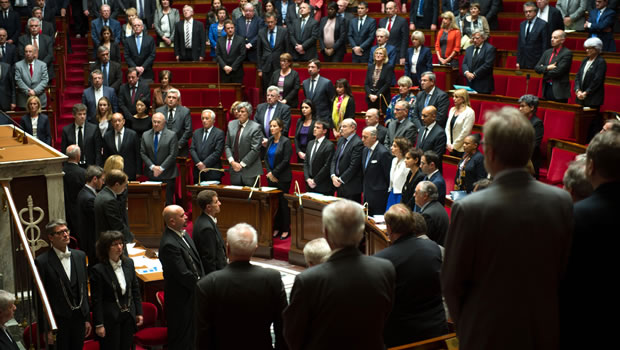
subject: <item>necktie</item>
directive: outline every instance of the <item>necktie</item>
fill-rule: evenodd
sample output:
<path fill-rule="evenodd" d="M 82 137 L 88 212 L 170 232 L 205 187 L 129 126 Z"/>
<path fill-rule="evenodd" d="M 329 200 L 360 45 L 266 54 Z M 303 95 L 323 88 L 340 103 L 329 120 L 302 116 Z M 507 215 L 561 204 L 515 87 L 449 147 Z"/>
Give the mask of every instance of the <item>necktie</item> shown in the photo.
<path fill-rule="evenodd" d="M 139 1 L 139 17 L 142 19 L 144 19 L 144 4 L 143 0 L 139 0 L 138 3 Z"/>
<path fill-rule="evenodd" d="M 137 50 L 138 54 L 140 54 L 141 48 L 141 36 L 139 35 L 137 36 L 136 37 L 136 42 Z"/>
<path fill-rule="evenodd" d="M 4 15 L 4 19 L 8 19 L 8 9 L 7 11 L 3 11 Z"/>
<path fill-rule="evenodd" d="M 423 14 L 424 0 L 420 0 L 419 3 L 419 5 L 417 11 L 417 16 L 421 17 L 425 16 Z"/>
<path fill-rule="evenodd" d="M 425 130 L 420 141 L 421 144 L 423 144 L 427 135 L 428 131 L 428 127 L 425 127 Z"/>
<path fill-rule="evenodd" d="M 312 79 L 310 85 L 310 97 L 312 97 L 314 92 L 315 80 L 316 79 Z"/>
<path fill-rule="evenodd" d="M 424 103 L 424 107 L 427 107 L 429 103 L 431 96 L 431 94 L 428 94 L 426 98 Z"/>
<path fill-rule="evenodd" d="M 135 85 L 131 87 L 131 94 L 132 104 L 136 105 L 135 104 L 136 87 Z"/>
<path fill-rule="evenodd" d="M 366 160 L 365 162 L 364 169 L 366 169 L 369 161 L 372 155 L 372 149 L 369 148 L 367 152 Z"/>
<path fill-rule="evenodd" d="M 361 31 L 361 27 L 363 26 L 363 18 L 360 18 L 358 21 L 358 32 Z"/>
<path fill-rule="evenodd" d="M 265 120 L 265 134 L 268 136 L 270 136 L 270 130 L 269 126 L 270 126 L 271 117 L 273 110 L 273 106 L 269 106 L 267 112 Z"/>
<path fill-rule="evenodd" d="M 476 57 L 478 55 L 479 51 L 479 47 L 476 47 L 474 51 L 473 57 Z"/>
<path fill-rule="evenodd" d="M 157 156 L 158 146 L 159 132 L 157 132 L 155 133 L 154 142 L 154 161 L 157 162 Z"/>
<path fill-rule="evenodd" d="M 530 29 L 532 22 L 530 21 L 529 20 L 526 26 L 525 39 L 527 40 L 530 30 Z"/>
<path fill-rule="evenodd" d="M 306 23 L 306 19 L 303 19 L 301 23 L 301 33 L 303 34 Z"/>
<path fill-rule="evenodd" d="M 38 43 L 37 36 L 33 36 L 32 39 L 33 46 L 37 49 L 39 48 Z"/>
<path fill-rule="evenodd" d="M 208 137 L 209 130 L 204 130 L 203 133 L 202 143 L 204 144 L 206 141 Z"/>
<path fill-rule="evenodd" d="M 338 177 L 340 174 L 339 166 L 339 162 L 342 156 L 347 145 L 349 140 L 347 139 L 344 143 L 338 155 L 335 172 Z"/>
<path fill-rule="evenodd" d="M 174 110 L 172 108 L 170 111 L 169 109 L 168 121 L 167 121 L 169 126 L 170 125 L 173 123 L 174 119 L 174 113 L 173 115 Z"/>
<path fill-rule="evenodd" d="M 246 20 L 246 35 L 248 34 L 249 30 L 249 29 L 251 22 L 250 20 Z"/>
<path fill-rule="evenodd" d="M 79 147 L 81 151 L 80 163 L 83 163 L 85 160 L 85 152 L 86 154 L 84 147 L 83 136 L 82 132 L 83 126 L 79 126 L 78 129 L 78 138 L 77 142 Z"/>
<path fill-rule="evenodd" d="M 392 19 L 391 17 L 388 21 L 388 24 L 387 29 L 389 33 L 391 31 L 392 23 Z"/>
<path fill-rule="evenodd" d="M 598 23 L 601 15 L 601 10 L 599 10 L 596 18 L 596 23 Z"/>
<path fill-rule="evenodd" d="M 311 162 L 320 144 L 320 142 L 316 141 L 314 144 L 312 149 L 310 155 L 309 159 L 310 161 Z M 311 166 L 311 163 L 310 164 Z"/>
<path fill-rule="evenodd" d="M 241 123 L 239 123 L 237 132 L 236 133 L 235 141 L 233 149 L 233 156 L 235 161 L 239 162 L 239 149 L 240 135 L 243 127 Z"/>
<path fill-rule="evenodd" d="M 270 36 L 269 41 L 271 48 L 274 48 L 275 44 L 275 38 L 274 31 L 270 31 Z"/>
<path fill-rule="evenodd" d="M 191 44 L 190 29 L 190 23 L 189 21 L 185 21 L 185 47 L 187 48 L 191 48 Z"/>
<path fill-rule="evenodd" d="M 5 45 L 2 45 L 2 56 L 4 57 L 6 54 Z"/>
<path fill-rule="evenodd" d="M 104 64 L 103 66 L 102 64 L 103 81 L 103 85 L 105 86 L 109 86 L 107 70 L 107 64 Z"/>
<path fill-rule="evenodd" d="M 227 47 L 226 49 L 228 55 L 230 53 L 231 45 L 231 40 L 230 37 L 227 41 Z"/>
<path fill-rule="evenodd" d="M 33 65 L 31 62 L 29 65 L 29 69 L 31 78 L 33 77 Z"/>
<path fill-rule="evenodd" d="M 118 132 L 116 134 L 116 147 L 118 152 L 120 152 L 121 144 L 121 134 L 122 133 Z"/>
<path fill-rule="evenodd" d="M 557 54 L 557 49 L 554 49 L 552 52 L 552 53 L 549 60 L 548 64 L 551 64 L 552 61 Z"/>

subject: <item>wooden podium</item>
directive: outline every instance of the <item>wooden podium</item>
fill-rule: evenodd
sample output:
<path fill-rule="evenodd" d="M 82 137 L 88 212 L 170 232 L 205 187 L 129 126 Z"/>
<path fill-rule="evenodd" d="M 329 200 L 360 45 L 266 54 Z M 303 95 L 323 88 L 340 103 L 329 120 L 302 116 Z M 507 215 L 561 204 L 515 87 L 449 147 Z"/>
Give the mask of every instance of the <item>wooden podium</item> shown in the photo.
<path fill-rule="evenodd" d="M 291 247 L 289 253 L 289 263 L 301 266 L 306 266 L 303 251 L 305 244 L 314 239 L 323 237 L 322 226 L 322 210 L 329 203 L 313 199 L 302 195 L 300 204 L 299 196 L 286 194 L 284 196 L 288 202 L 291 218 Z M 365 226 L 366 247 L 365 254 L 372 255 L 390 245 L 390 241 L 385 232 L 378 227 L 372 219 L 367 219 Z"/>
<path fill-rule="evenodd" d="M 242 189 L 228 188 L 224 185 L 219 185 L 203 186 L 193 185 L 187 187 L 192 195 L 192 210 L 193 216 L 192 221 L 194 221 L 202 214 L 197 202 L 197 194 L 203 190 L 212 190 L 216 192 L 221 203 L 221 212 L 217 218 L 218 222 L 217 225 L 225 240 L 227 230 L 236 224 L 243 222 L 247 223 L 254 227 L 258 232 L 258 249 L 254 255 L 262 258 L 271 259 L 273 256 L 272 234 L 274 218 L 278 208 L 278 195 L 282 192 L 278 190 L 266 192 L 254 190 L 250 199 L 248 199 L 251 190 L 247 186 Z"/>
<path fill-rule="evenodd" d="M 165 183 L 135 183 L 133 182 L 128 185 L 128 211 L 130 227 L 131 232 L 135 235 L 135 239 L 141 242 L 147 247 L 152 248 L 158 248 L 164 228 L 162 213 L 165 206 Z"/>

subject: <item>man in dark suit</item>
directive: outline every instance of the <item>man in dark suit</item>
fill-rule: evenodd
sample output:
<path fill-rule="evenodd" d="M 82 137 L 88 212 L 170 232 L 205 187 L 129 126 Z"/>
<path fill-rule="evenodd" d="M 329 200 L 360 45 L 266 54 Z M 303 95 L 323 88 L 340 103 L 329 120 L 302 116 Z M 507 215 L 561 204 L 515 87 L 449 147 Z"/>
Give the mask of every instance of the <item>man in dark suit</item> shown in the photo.
<path fill-rule="evenodd" d="M 20 14 L 15 9 L 11 8 L 11 4 L 9 0 L 0 0 L 0 10 L 2 13 L 0 16 L 0 27 L 6 30 L 8 35 L 7 38 L 8 43 L 16 45 L 21 31 Z"/>
<path fill-rule="evenodd" d="M 436 186 L 438 194 L 438 198 L 437 199 L 442 206 L 445 205 L 446 187 L 445 181 L 439 169 L 441 163 L 441 159 L 439 155 L 432 151 L 425 151 L 421 159 L 420 163 L 420 167 L 425 175 L 424 180 L 426 181 L 430 181 Z M 416 207 L 418 213 L 421 208 Z"/>
<path fill-rule="evenodd" d="M 320 19 L 319 26 L 319 42 L 324 61 L 329 62 L 342 62 L 346 51 L 348 21 L 343 17 L 337 16 L 338 5 L 334 2 L 328 3 L 328 16 Z M 336 22 L 326 28 L 328 28 L 327 34 L 325 28 L 327 26 L 328 22 Z"/>
<path fill-rule="evenodd" d="M 547 22 L 548 32 L 552 33 L 556 30 L 563 30 L 565 29 L 563 17 L 560 11 L 554 7 L 549 5 L 549 0 L 537 0 L 536 4 L 538 8 L 538 12 L 537 17 Z"/>
<path fill-rule="evenodd" d="M 440 336 L 447 333 L 446 313 L 443 306 L 440 281 L 440 273 L 442 262 L 442 253 L 439 246 L 430 240 L 417 237 L 426 233 L 424 220 L 421 215 L 414 213 L 404 204 L 394 204 L 385 214 L 387 234 L 393 244 L 374 255 L 378 257 L 391 261 L 396 271 L 396 283 L 398 287 L 395 292 L 394 306 L 384 328 L 384 339 L 387 347 L 393 347 Z"/>
<path fill-rule="evenodd" d="M 357 10 L 357 18 L 350 21 L 348 32 L 349 43 L 352 49 L 352 63 L 367 63 L 370 56 L 370 49 L 374 41 L 376 28 L 376 21 L 367 15 L 368 11 L 368 4 L 362 0 L 358 5 Z"/>
<path fill-rule="evenodd" d="M 279 271 L 252 265 L 250 260 L 258 246 L 256 230 L 248 224 L 242 223 L 234 226 L 227 231 L 227 247 L 229 254 L 230 264 L 199 281 L 196 287 L 196 304 L 195 308 L 197 337 L 194 345 L 196 349 L 217 348 L 221 349 L 272 348 L 271 324 L 273 324 L 276 349 L 285 349 L 286 345 L 282 333 L 282 313 L 287 305 L 286 294 Z M 229 324 L 236 324 L 231 328 Z"/>
<path fill-rule="evenodd" d="M 267 139 L 271 136 L 270 127 L 270 121 L 276 118 L 282 119 L 284 126 L 281 134 L 288 136 L 291 120 L 290 106 L 279 102 L 279 91 L 277 86 L 271 86 L 267 89 L 266 102 L 262 103 L 257 106 L 254 121 L 260 125 L 263 132 L 263 146 L 266 146 Z"/>
<path fill-rule="evenodd" d="M 99 11 L 104 4 L 104 0 L 92 0 L 88 2 L 88 7 L 84 8 L 84 10 L 89 10 L 89 15 L 99 18 L 103 15 Z M 118 5 L 122 2 L 124 2 L 124 0 L 117 1 L 105 1 L 110 7 L 110 12 L 111 18 L 117 18 L 119 14 L 119 9 L 120 9 Z"/>
<path fill-rule="evenodd" d="M 484 124 L 484 144 L 485 166 L 494 181 L 488 188 L 454 202 L 452 206 L 450 227 L 446 237 L 445 258 L 441 273 L 442 290 L 452 319 L 455 323 L 460 349 L 492 349 L 505 348 L 505 339 L 511 339 L 510 348 L 560 349 L 560 331 L 559 294 L 561 280 L 566 270 L 573 228 L 572 202 L 568 192 L 535 180 L 526 169 L 534 143 L 534 131 L 529 121 L 514 108 L 506 107 L 491 115 Z M 583 293 L 578 300 L 585 300 Z M 510 320 L 504 317 L 511 314 Z"/>
<path fill-rule="evenodd" d="M 382 144 L 384 144 L 388 131 L 386 127 L 379 123 L 379 112 L 376 108 L 371 108 L 366 111 L 365 116 L 366 126 L 372 126 L 376 127 L 377 131 L 377 140 Z"/>
<path fill-rule="evenodd" d="M 362 190 L 362 154 L 364 145 L 358 135 L 356 134 L 357 124 L 354 119 L 348 118 L 342 121 L 340 126 L 341 136 L 338 140 L 334 156 L 333 155 L 330 170 L 330 177 L 339 197 L 349 199 L 360 203 Z"/>
<path fill-rule="evenodd" d="M 295 61 L 309 61 L 317 58 L 317 42 L 319 34 L 319 26 L 317 21 L 310 16 L 310 6 L 306 3 L 302 3 L 300 6 L 300 18 L 289 26 L 290 47 Z"/>
<path fill-rule="evenodd" d="M 89 165 L 99 165 L 103 164 L 101 157 L 101 135 L 98 128 L 95 124 L 86 121 L 86 117 L 87 107 L 83 104 L 79 103 L 74 105 L 72 110 L 74 122 L 63 127 L 62 131 L 61 152 L 66 152 L 68 145 L 78 145 L 81 151 L 81 156 L 78 164 L 85 169 Z"/>
<path fill-rule="evenodd" d="M 449 225 L 449 217 L 444 207 L 438 200 L 438 190 L 434 183 L 427 180 L 419 182 L 415 190 L 415 202 L 425 220 L 427 228 L 426 233 L 427 236 L 438 244 L 443 246 L 444 244 Z"/>
<path fill-rule="evenodd" d="M 406 19 L 397 15 L 398 10 L 394 1 L 388 1 L 385 7 L 385 12 L 387 16 L 383 18 L 379 21 L 379 28 L 385 28 L 389 33 L 389 39 L 387 44 L 394 46 L 397 50 L 397 54 L 398 60 L 390 61 L 391 65 L 401 64 L 405 64 L 405 60 L 409 41 L 409 31 Z"/>
<path fill-rule="evenodd" d="M 103 232 L 112 230 L 122 232 L 126 242 L 133 242 L 134 236 L 129 227 L 129 223 L 127 222 L 125 213 L 126 209 L 125 203 L 118 200 L 118 197 L 124 193 L 127 189 L 128 181 L 127 175 L 121 170 L 115 169 L 105 173 L 105 186 L 97 195 L 94 202 L 95 228 L 96 239 L 98 239 L 100 234 Z"/>
<path fill-rule="evenodd" d="M 362 207 L 358 204 L 347 200 L 339 200 L 328 205 L 323 209 L 322 218 L 324 235 L 333 252 L 327 261 L 297 275 L 290 295 L 290 305 L 284 310 L 284 336 L 291 349 L 321 349 L 336 348 L 359 349 L 379 349 L 384 348 L 382 333 L 394 300 L 395 284 L 395 270 L 393 264 L 383 259 L 362 255 L 358 248 L 359 244 L 363 237 L 365 219 Z M 359 313 L 360 306 L 366 303 L 372 306 Z"/>
<path fill-rule="evenodd" d="M 256 63 L 257 59 L 257 50 L 256 50 L 259 31 L 265 26 L 261 17 L 255 15 L 255 10 L 254 6 L 250 1 L 243 6 L 244 16 L 237 19 L 235 23 L 235 34 L 244 39 L 244 43 L 246 50 L 246 57 L 248 61 Z"/>
<path fill-rule="evenodd" d="M 157 109 L 157 111 L 167 117 L 166 124 L 167 129 L 175 132 L 178 142 L 178 156 L 187 157 L 189 153 L 189 141 L 192 136 L 192 125 L 190 112 L 189 108 L 183 106 L 178 103 L 181 97 L 180 91 L 171 88 L 166 95 L 166 105 Z"/>
<path fill-rule="evenodd" d="M 272 13 L 268 13 L 265 17 L 266 28 L 260 29 L 256 43 L 257 51 L 257 70 L 260 77 L 262 77 L 263 86 L 263 90 L 267 89 L 273 72 L 280 70 L 279 62 L 281 54 L 289 51 L 289 34 L 287 28 L 280 26 L 276 26 L 276 15 Z"/>
<path fill-rule="evenodd" d="M 572 51 L 563 46 L 566 36 L 564 30 L 557 30 L 552 34 L 551 41 L 551 48 L 545 51 L 534 68 L 536 72 L 543 75 L 543 97 L 547 100 L 566 103 L 571 96 L 569 75 L 573 56 Z"/>
<path fill-rule="evenodd" d="M 486 42 L 488 36 L 480 29 L 475 29 L 472 34 L 472 39 L 474 45 L 469 46 L 466 50 L 465 57 L 462 64 L 462 71 L 470 87 L 479 93 L 491 94 L 494 89 L 493 69 L 496 55 L 496 48 L 490 44 Z"/>
<path fill-rule="evenodd" d="M 318 59 L 313 59 L 308 62 L 308 72 L 310 77 L 302 82 L 304 96 L 313 102 L 316 113 L 317 119 L 328 120 L 331 124 L 331 119 L 332 101 L 335 95 L 335 88 L 329 79 L 319 76 L 321 63 Z"/>
<path fill-rule="evenodd" d="M 197 202 L 201 212 L 200 216 L 196 220 L 193 226 L 192 236 L 202 263 L 203 269 L 205 275 L 223 268 L 227 265 L 227 256 L 225 243 L 219 230 L 216 223 L 220 210 L 221 203 L 216 192 L 211 190 L 204 190 L 197 194 Z"/>
<path fill-rule="evenodd" d="M 363 190 L 364 202 L 368 203 L 368 215 L 383 215 L 385 212 L 389 191 L 390 183 L 390 173 L 392 158 L 391 152 L 377 140 L 377 127 L 369 126 L 362 131 L 362 141 L 365 146 L 362 153 L 363 179 Z"/>
<path fill-rule="evenodd" d="M 300 12 L 301 4 L 305 2 L 304 0 L 295 0 L 293 1 L 289 0 L 289 3 L 284 21 L 284 23 L 287 27 L 291 27 L 296 21 L 300 19 L 301 15 Z M 310 8 L 310 16 L 312 17 L 314 16 L 314 12 L 312 8 Z"/>
<path fill-rule="evenodd" d="M 216 115 L 212 110 L 207 109 L 202 111 L 201 116 L 202 128 L 198 128 L 194 132 L 190 149 L 190 153 L 195 166 L 193 170 L 193 175 L 194 183 L 198 184 L 202 181 L 220 181 L 223 175 L 223 171 L 214 170 L 210 170 L 200 173 L 203 169 L 222 169 L 221 156 L 224 148 L 225 138 L 224 131 L 214 126 Z"/>
<path fill-rule="evenodd" d="M 177 61 L 203 61 L 206 53 L 206 36 L 204 27 L 202 22 L 193 19 L 194 9 L 190 6 L 186 4 L 183 8 L 183 14 L 184 20 L 180 21 L 175 24 L 174 45 L 174 51 Z"/>
<path fill-rule="evenodd" d="M 415 144 L 416 138 L 418 131 L 414 123 L 408 119 L 408 112 L 410 107 L 408 102 L 402 100 L 395 103 L 394 112 L 395 120 L 389 123 L 387 128 L 387 132 L 383 143 L 387 149 L 391 149 L 393 141 L 397 137 L 404 137 L 411 142 L 412 145 Z"/>
<path fill-rule="evenodd" d="M 164 115 L 160 112 L 156 112 L 152 117 L 152 122 L 153 128 L 143 133 L 141 143 L 140 152 L 142 160 L 144 164 L 146 174 L 149 180 L 166 182 L 166 202 L 168 206 L 173 203 L 176 190 L 175 185 L 175 181 L 178 174 L 176 163 L 176 158 L 179 150 L 177 137 L 174 131 L 166 128 L 166 121 Z"/>
<path fill-rule="evenodd" d="M 120 86 L 119 93 L 119 108 L 126 120 L 130 118 L 137 113 L 135 105 L 138 100 L 142 101 L 146 105 L 147 109 L 149 108 L 151 99 L 150 90 L 148 83 L 139 79 L 139 75 L 137 69 L 134 67 L 130 67 L 127 71 L 127 83 Z"/>
<path fill-rule="evenodd" d="M 79 213 L 79 208 L 77 204 L 77 199 L 78 195 L 85 183 L 85 179 L 86 171 L 78 165 L 80 158 L 80 148 L 76 145 L 72 144 L 67 147 L 65 153 L 68 157 L 67 162 L 63 164 L 63 182 L 64 192 L 65 212 L 69 229 L 77 233 L 78 231 Z"/>
<path fill-rule="evenodd" d="M 599 37 L 603 42 L 603 51 L 614 52 L 616 51 L 615 39 L 614 37 L 613 30 L 614 26 L 617 21 L 616 12 L 614 9 L 617 6 L 612 6 L 608 7 L 609 3 L 608 0 L 597 0 L 595 3 L 596 9 L 590 12 L 589 20 L 584 23 L 585 30 L 590 33 L 590 37 Z"/>
<path fill-rule="evenodd" d="M 193 241 L 184 229 L 187 225 L 187 217 L 182 207 L 175 205 L 169 205 L 164 209 L 163 216 L 166 227 L 160 242 L 159 255 L 164 275 L 164 284 L 166 319 L 168 327 L 168 339 L 169 349 L 193 349 L 195 329 L 194 324 L 195 305 L 194 300 L 194 295 L 196 284 L 204 275 L 200 256 Z"/>
<path fill-rule="evenodd" d="M 56 349 L 63 350 L 82 350 L 84 338 L 90 334 L 92 328 L 89 321 L 88 280 L 86 265 L 86 254 L 82 251 L 67 248 L 70 242 L 70 232 L 65 221 L 60 219 L 53 219 L 46 226 L 46 231 L 51 248 L 36 258 L 35 263 L 52 309 L 58 329 L 54 339 L 51 331 L 46 335 L 46 340 L 52 339 Z M 39 314 L 39 330 L 48 329 L 43 326 L 47 321 L 41 308 Z"/>
<path fill-rule="evenodd" d="M 460 1 L 458 0 L 442 0 L 442 12 L 451 11 L 456 17 L 459 13 L 459 5 Z"/>
<path fill-rule="evenodd" d="M 389 38 L 390 34 L 386 29 L 382 28 L 378 28 L 375 33 L 376 37 L 376 42 L 377 44 L 371 47 L 368 62 L 369 66 L 370 65 L 374 64 L 374 52 L 378 47 L 382 47 L 386 49 L 388 56 L 389 64 L 393 65 L 399 61 L 398 58 L 399 54 L 398 52 L 398 48 L 388 43 Z"/>
<path fill-rule="evenodd" d="M 445 128 L 447 120 L 450 102 L 447 93 L 446 93 L 435 85 L 436 81 L 436 75 L 431 72 L 425 72 L 421 74 L 420 83 L 421 90 L 416 97 L 416 102 L 413 114 L 413 122 L 419 129 L 423 124 L 421 118 L 423 109 L 429 106 L 434 106 L 437 111 L 437 121 L 441 128 Z"/>
<path fill-rule="evenodd" d="M 114 89 L 103 85 L 103 74 L 99 69 L 95 69 L 91 74 L 92 85 L 83 91 L 82 98 L 82 102 L 87 108 L 87 118 L 90 123 L 99 123 L 96 119 L 98 105 L 100 97 L 106 97 L 110 102 L 113 112 L 118 112 L 118 103 Z"/>
<path fill-rule="evenodd" d="M 491 30 L 496 30 L 499 28 L 498 15 L 503 9 L 502 0 L 478 0 L 477 2 L 479 3 L 481 8 L 480 11 L 480 15 L 485 16 L 488 22 L 489 26 Z M 455 14 L 458 12 L 454 12 Z"/>
<path fill-rule="evenodd" d="M 90 267 L 94 266 L 98 261 L 95 250 L 97 237 L 95 226 L 95 212 L 94 205 L 97 193 L 103 186 L 105 179 L 102 167 L 91 165 L 86 170 L 85 174 L 86 182 L 84 186 L 77 195 L 78 217 L 78 227 L 75 236 L 77 238 L 80 249 L 86 253 Z"/>
<path fill-rule="evenodd" d="M 221 83 L 243 83 L 243 63 L 246 53 L 246 48 L 243 38 L 235 34 L 235 24 L 230 20 L 225 20 L 224 24 L 224 28 L 226 32 L 226 36 L 219 36 L 216 48 L 216 55 L 215 59 L 218 64 L 220 72 L 219 76 Z"/>
<path fill-rule="evenodd" d="M 13 66 L 17 60 L 16 49 L 15 44 L 7 42 L 8 36 L 7 30 L 0 26 L 0 62 L 6 63 Z"/>
<path fill-rule="evenodd" d="M 43 17 L 41 8 L 37 6 L 36 6 L 32 8 L 32 17 L 38 18 L 40 21 L 41 26 L 41 30 L 40 34 L 43 34 L 48 36 L 54 40 L 55 34 L 56 33 L 55 24 L 53 22 L 55 20 L 55 16 L 52 13 L 52 22 L 46 20 L 45 21 Z M 46 13 L 47 14 L 51 12 Z"/>
<path fill-rule="evenodd" d="M 132 7 L 136 8 L 138 17 L 140 19 L 145 23 L 147 30 L 153 28 L 153 23 L 155 15 L 156 7 L 156 0 L 124 0 L 126 3 L 125 7 L 128 8 Z M 121 2 L 122 0 L 116 0 Z"/>
<path fill-rule="evenodd" d="M 132 27 L 134 31 L 134 35 L 125 38 L 124 47 L 124 56 L 128 66 L 137 68 L 139 77 L 150 80 L 154 80 L 154 74 L 152 68 L 155 58 L 155 41 L 150 35 L 143 33 L 144 27 L 142 20 L 136 19 L 133 23 Z"/>
<path fill-rule="evenodd" d="M 326 195 L 333 195 L 334 191 L 330 177 L 330 170 L 334 149 L 333 143 L 325 137 L 330 129 L 330 124 L 321 120 L 317 120 L 314 125 L 313 134 L 316 138 L 308 142 L 307 149 L 307 161 L 304 162 L 304 176 L 307 186 L 306 190 L 309 192 L 314 192 Z"/>
<path fill-rule="evenodd" d="M 537 11 L 536 3 L 530 1 L 524 4 L 525 20 L 520 25 L 517 50 L 517 62 L 516 66 L 517 70 L 522 68 L 525 69 L 533 69 L 545 50 L 549 47 L 549 40 L 550 36 L 546 22 L 536 17 Z"/>
<path fill-rule="evenodd" d="M 115 16 L 111 18 L 111 8 L 109 4 L 103 4 L 100 8 L 99 16 L 95 19 L 91 21 L 91 31 L 94 47 L 98 47 L 100 44 L 100 34 L 103 26 L 108 26 L 112 32 L 115 44 L 119 44 L 121 39 L 125 37 L 125 33 L 124 30 L 121 34 L 121 24 L 114 18 L 118 18 Z"/>
<path fill-rule="evenodd" d="M 124 127 L 125 123 L 125 119 L 121 113 L 114 113 L 110 121 L 112 128 L 109 128 L 103 137 L 103 159 L 107 159 L 111 155 L 119 155 L 123 157 L 124 161 L 124 167 L 123 171 L 127 174 L 129 181 L 135 181 L 141 169 L 138 168 L 141 163 L 140 152 L 140 142 L 135 131 Z"/>
<path fill-rule="evenodd" d="M 120 63 L 112 61 L 110 61 L 110 53 L 108 48 L 104 46 L 99 46 L 97 50 L 97 61 L 96 61 L 90 65 L 89 69 L 91 73 L 95 70 L 99 70 L 102 72 L 103 86 L 113 88 L 116 94 L 120 97 L 119 93 L 122 82 L 122 76 L 123 76 Z M 92 85 L 92 75 L 90 78 Z M 132 69 L 130 68 L 128 72 Z"/>
<path fill-rule="evenodd" d="M 257 177 L 263 174 L 260 152 L 262 137 L 261 125 L 248 119 L 252 112 L 252 108 L 250 104 L 246 102 L 240 102 L 237 107 L 237 120 L 232 120 L 228 124 L 225 148 L 225 153 L 230 165 L 231 184 L 236 185 L 253 186 Z"/>
<path fill-rule="evenodd" d="M 11 67 L 8 63 L 0 62 L 0 110 L 7 111 L 15 109 L 16 105 L 16 97 L 15 90 L 14 75 Z"/>
<path fill-rule="evenodd" d="M 14 313 L 16 309 L 15 302 L 15 297 L 13 293 L 10 293 L 4 290 L 0 290 L 0 323 L 1 327 L 0 332 L 0 348 L 7 350 L 18 350 L 20 349 L 17 344 L 4 325 L 6 323 L 14 318 Z"/>
<path fill-rule="evenodd" d="M 439 16 L 439 1 L 417 0 L 412 0 L 409 19 L 409 29 L 412 30 L 429 29 L 432 31 L 437 31 L 437 20 Z"/>
<path fill-rule="evenodd" d="M 28 32 L 20 36 L 18 40 L 18 47 L 17 51 L 19 59 L 24 59 L 25 55 L 25 47 L 28 45 L 32 45 L 38 48 L 38 52 L 37 59 L 45 63 L 47 67 L 49 79 L 54 78 L 54 71 L 53 62 L 54 58 L 53 39 L 46 35 L 40 34 L 41 28 L 39 19 L 34 17 L 29 19 L 27 23 L 28 27 Z"/>
<path fill-rule="evenodd" d="M 424 108 L 421 115 L 423 124 L 423 126 L 419 128 L 417 141 L 416 143 L 416 147 L 424 151 L 432 151 L 441 157 L 442 157 L 446 150 L 446 142 L 447 140 L 444 128 L 439 125 L 436 121 L 437 109 L 433 106 L 429 106 Z M 438 168 L 441 172 L 441 159 Z"/>
<path fill-rule="evenodd" d="M 565 282 L 561 288 L 560 316 L 562 341 L 561 348 L 587 347 L 594 343 L 583 331 L 592 332 L 602 327 L 587 321 L 603 316 L 604 311 L 594 308 L 583 297 L 593 300 L 600 297 L 600 288 L 604 288 L 604 277 L 612 272 L 614 261 L 613 246 L 605 244 L 601 246 L 596 244 L 596 239 L 591 239 L 599 232 L 607 232 L 608 228 L 617 227 L 617 214 L 620 209 L 620 203 L 617 199 L 620 194 L 620 173 L 617 166 L 620 162 L 620 135 L 618 131 L 609 130 L 595 136 L 591 141 L 586 151 L 586 176 L 594 189 L 592 195 L 574 204 L 574 230 Z M 606 340 L 594 340 L 595 346 L 605 346 Z M 611 331 L 613 327 L 605 325 L 601 328 L 605 331 Z M 609 243 L 617 243 L 617 238 L 613 237 Z M 599 255 L 600 252 L 609 255 Z M 581 314 L 588 318 L 582 318 Z"/>

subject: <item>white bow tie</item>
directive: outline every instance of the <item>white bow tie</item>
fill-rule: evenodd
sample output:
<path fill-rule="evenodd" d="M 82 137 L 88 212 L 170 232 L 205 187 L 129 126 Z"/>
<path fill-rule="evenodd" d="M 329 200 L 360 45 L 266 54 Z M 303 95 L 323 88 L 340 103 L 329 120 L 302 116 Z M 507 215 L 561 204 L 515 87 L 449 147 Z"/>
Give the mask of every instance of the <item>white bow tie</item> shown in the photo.
<path fill-rule="evenodd" d="M 63 260 L 67 258 L 70 258 L 71 254 L 71 253 L 72 252 L 68 251 L 63 253 L 62 252 L 57 254 L 59 255 L 58 256 L 60 260 Z"/>
<path fill-rule="evenodd" d="M 122 261 L 120 258 L 118 262 L 113 262 L 115 261 L 110 260 L 110 264 L 112 267 L 114 271 L 122 267 Z"/>

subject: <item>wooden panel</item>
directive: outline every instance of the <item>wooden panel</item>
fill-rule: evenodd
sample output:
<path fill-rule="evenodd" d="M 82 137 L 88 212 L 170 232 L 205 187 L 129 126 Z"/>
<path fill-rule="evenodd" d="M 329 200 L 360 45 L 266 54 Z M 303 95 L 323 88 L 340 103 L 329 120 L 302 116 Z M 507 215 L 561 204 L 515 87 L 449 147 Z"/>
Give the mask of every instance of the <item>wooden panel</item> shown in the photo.
<path fill-rule="evenodd" d="M 128 201 L 130 229 L 136 239 L 149 248 L 158 248 L 164 228 L 162 213 L 165 206 L 165 188 L 166 184 L 148 184 L 130 183 L 128 186 Z"/>

